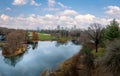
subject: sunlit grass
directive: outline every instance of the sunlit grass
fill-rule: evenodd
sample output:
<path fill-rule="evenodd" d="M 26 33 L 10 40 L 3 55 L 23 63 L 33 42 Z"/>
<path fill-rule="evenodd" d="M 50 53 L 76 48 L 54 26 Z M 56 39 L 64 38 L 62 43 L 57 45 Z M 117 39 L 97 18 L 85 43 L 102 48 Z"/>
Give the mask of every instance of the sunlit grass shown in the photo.
<path fill-rule="evenodd" d="M 102 57 L 104 54 L 104 48 L 98 48 L 98 52 L 95 51 L 97 50 L 92 50 L 92 54 L 97 58 Z"/>
<path fill-rule="evenodd" d="M 66 42 L 72 39 L 70 38 L 72 37 L 62 37 L 56 38 L 58 37 L 53 36 L 50 34 L 42 33 L 38 33 L 38 40 L 43 41 L 48 41 L 55 40 L 59 42 Z M 32 32 L 29 32 L 29 38 L 32 39 Z"/>
<path fill-rule="evenodd" d="M 49 34 L 42 33 L 38 33 L 38 40 L 47 41 L 54 39 L 52 38 L 54 37 Z"/>

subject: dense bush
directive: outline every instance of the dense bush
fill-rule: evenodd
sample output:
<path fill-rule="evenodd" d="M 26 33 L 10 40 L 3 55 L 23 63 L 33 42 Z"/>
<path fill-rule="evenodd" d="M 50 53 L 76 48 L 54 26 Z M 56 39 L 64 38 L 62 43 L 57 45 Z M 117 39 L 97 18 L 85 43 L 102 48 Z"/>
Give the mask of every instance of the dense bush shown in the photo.
<path fill-rule="evenodd" d="M 120 38 L 119 40 L 115 40 L 111 42 L 110 41 L 108 45 L 107 43 L 106 53 L 105 54 L 104 61 L 103 61 L 107 71 L 109 71 L 113 73 L 113 76 L 120 76 L 119 74 L 120 72 Z"/>

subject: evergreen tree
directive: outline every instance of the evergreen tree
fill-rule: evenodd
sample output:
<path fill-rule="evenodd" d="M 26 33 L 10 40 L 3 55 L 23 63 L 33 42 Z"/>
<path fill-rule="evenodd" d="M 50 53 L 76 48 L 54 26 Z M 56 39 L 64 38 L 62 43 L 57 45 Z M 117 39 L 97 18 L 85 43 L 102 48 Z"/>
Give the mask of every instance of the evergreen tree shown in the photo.
<path fill-rule="evenodd" d="M 106 28 L 104 36 L 105 36 L 105 39 L 110 40 L 114 40 L 112 39 L 119 38 L 120 36 L 120 31 L 119 24 L 114 18 L 112 22 L 111 20 L 110 26 L 109 24 L 107 28 Z"/>

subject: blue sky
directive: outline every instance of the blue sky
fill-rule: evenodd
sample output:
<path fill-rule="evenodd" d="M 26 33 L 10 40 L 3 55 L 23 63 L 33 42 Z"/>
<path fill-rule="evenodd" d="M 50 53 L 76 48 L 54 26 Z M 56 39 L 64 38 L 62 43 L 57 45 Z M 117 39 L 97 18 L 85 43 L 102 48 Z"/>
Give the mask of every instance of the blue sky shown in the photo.
<path fill-rule="evenodd" d="M 4 21 L 0 22 L 0 26 L 5 27 L 11 27 L 15 26 L 15 28 L 23 28 L 23 26 L 26 26 L 26 28 L 34 28 L 38 27 L 42 28 L 46 28 L 56 27 L 55 25 L 60 25 L 64 27 L 72 27 L 72 25 L 76 25 L 79 27 L 85 28 L 88 26 L 84 27 L 82 26 L 87 25 L 91 23 L 96 22 L 98 22 L 94 20 L 103 20 L 103 22 L 107 21 L 107 23 L 113 18 L 117 18 L 119 22 L 120 16 L 119 17 L 120 9 L 120 0 L 0 0 L 0 19 Z M 26 21 L 31 22 L 31 24 L 26 23 Z M 83 21 L 87 19 L 86 23 Z M 20 20 L 23 21 L 21 24 Z M 50 19 L 49 20 L 50 17 L 54 17 L 52 18 Z M 48 22 L 44 22 L 47 20 L 48 20 Z M 13 21 L 13 23 L 9 23 L 12 21 Z M 57 19 L 55 20 L 53 19 L 54 18 Z M 81 24 L 78 23 L 82 22 L 81 23 Z M 49 18 L 48 17 L 46 16 L 49 16 Z M 33 19 L 28 19 L 31 18 Z M 67 19 L 68 21 L 65 20 Z M 77 20 L 79 19 L 80 21 Z M 6 22 L 8 23 L 3 23 Z M 69 13 L 69 17 L 68 15 Z M 52 24 L 52 20 L 53 22 Z M 61 19 L 63 20 L 60 20 Z M 106 20 L 107 19 L 109 20 Z M 40 21 L 37 21 L 38 20 Z M 65 23 L 66 22 L 68 23 Z"/>

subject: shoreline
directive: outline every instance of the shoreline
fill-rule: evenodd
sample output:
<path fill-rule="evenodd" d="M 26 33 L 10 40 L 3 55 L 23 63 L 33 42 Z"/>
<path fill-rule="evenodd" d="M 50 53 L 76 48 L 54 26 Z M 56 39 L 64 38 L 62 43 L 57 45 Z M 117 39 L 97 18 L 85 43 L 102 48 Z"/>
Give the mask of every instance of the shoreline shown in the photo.
<path fill-rule="evenodd" d="M 26 46 L 25 44 L 23 48 L 19 48 L 18 50 L 13 53 L 7 54 L 3 54 L 3 53 L 1 54 L 5 57 L 10 57 L 19 55 L 25 52 L 27 48 L 27 44 Z"/>

